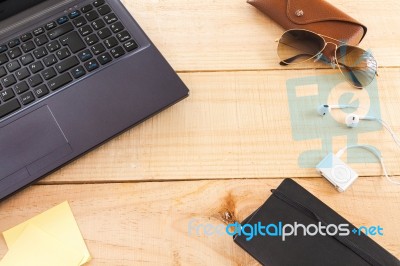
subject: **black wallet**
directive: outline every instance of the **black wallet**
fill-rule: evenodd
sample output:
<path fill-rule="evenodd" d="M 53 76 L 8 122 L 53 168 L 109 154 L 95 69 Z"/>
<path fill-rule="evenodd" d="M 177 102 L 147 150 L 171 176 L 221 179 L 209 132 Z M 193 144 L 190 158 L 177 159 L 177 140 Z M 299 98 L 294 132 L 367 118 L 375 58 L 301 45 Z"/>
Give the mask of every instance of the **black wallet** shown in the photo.
<path fill-rule="evenodd" d="M 281 266 L 290 265 L 308 266 L 317 265 L 330 265 L 334 266 L 343 265 L 356 266 L 360 265 L 389 266 L 393 265 L 400 266 L 400 261 L 366 235 L 351 231 L 357 228 L 291 179 L 285 179 L 277 189 L 272 190 L 273 194 L 260 208 L 242 222 L 242 231 L 246 225 L 253 226 L 261 225 L 265 226 L 272 224 L 277 227 L 269 227 L 272 234 L 278 234 L 274 236 L 254 234 L 258 230 L 253 230 L 252 234 L 253 238 L 250 240 L 249 234 L 237 233 L 234 237 L 234 241 L 263 265 L 277 265 Z M 279 233 L 281 226 L 287 224 L 294 225 L 295 223 L 305 225 L 316 225 L 329 226 L 331 234 L 327 236 L 326 231 L 320 231 L 314 236 L 304 236 L 304 231 L 300 228 L 297 236 L 289 236 L 283 241 Z M 339 231 L 333 236 L 335 224 L 337 229 L 342 224 L 347 224 L 349 232 L 344 236 L 340 236 Z M 278 227 L 278 231 L 272 230 Z"/>

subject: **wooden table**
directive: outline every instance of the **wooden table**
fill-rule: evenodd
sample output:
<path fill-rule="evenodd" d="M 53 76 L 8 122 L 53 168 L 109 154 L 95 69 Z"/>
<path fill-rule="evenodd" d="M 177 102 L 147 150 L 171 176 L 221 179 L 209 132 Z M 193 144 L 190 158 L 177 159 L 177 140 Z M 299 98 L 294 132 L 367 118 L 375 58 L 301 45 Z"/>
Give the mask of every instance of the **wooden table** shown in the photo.
<path fill-rule="evenodd" d="M 230 236 L 209 237 L 188 234 L 188 223 L 192 218 L 201 223 L 223 224 L 227 212 L 240 221 L 262 204 L 270 195 L 269 190 L 279 185 L 283 178 L 292 177 L 303 186 L 356 225 L 381 225 L 384 229 L 384 236 L 373 239 L 400 258 L 400 186 L 391 185 L 382 175 L 380 165 L 376 163 L 351 164 L 362 175 L 347 192 L 340 194 L 312 168 L 301 168 L 298 163 L 299 154 L 310 149 L 321 149 L 321 140 L 294 140 L 292 132 L 286 81 L 294 78 L 317 77 L 338 72 L 323 65 L 311 63 L 288 67 L 279 67 L 275 40 L 283 33 L 282 29 L 243 0 L 206 0 L 202 1 L 160 0 L 145 1 L 124 0 L 126 6 L 191 90 L 189 98 L 111 141 L 0 204 L 0 232 L 5 230 L 63 201 L 68 200 L 93 257 L 91 265 L 258 265 L 253 259 L 233 243 Z M 381 1 L 377 0 L 329 0 L 342 9 L 366 24 L 370 29 L 361 46 L 372 50 L 380 66 L 378 82 L 382 116 L 396 132 L 400 132 L 400 51 L 400 17 L 400 6 L 396 0 Z M 385 130 L 359 135 L 359 142 L 376 146 L 381 150 L 391 174 L 400 176 L 400 151 Z M 336 151 L 345 145 L 346 137 L 335 137 L 332 146 Z M 0 244 L 0 258 L 8 251 L 2 238 Z M 344 83 L 339 86 L 354 94 L 357 90 Z"/>

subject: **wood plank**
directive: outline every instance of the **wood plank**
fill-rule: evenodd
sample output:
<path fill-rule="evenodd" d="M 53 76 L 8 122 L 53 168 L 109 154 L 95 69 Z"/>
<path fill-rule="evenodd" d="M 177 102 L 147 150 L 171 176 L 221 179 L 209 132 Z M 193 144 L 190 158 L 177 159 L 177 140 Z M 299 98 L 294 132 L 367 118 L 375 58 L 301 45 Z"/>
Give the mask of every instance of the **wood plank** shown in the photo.
<path fill-rule="evenodd" d="M 188 224 L 191 219 L 195 219 L 200 223 L 223 224 L 223 217 L 227 211 L 231 213 L 240 221 L 246 217 L 266 200 L 270 195 L 269 190 L 276 187 L 282 180 L 240 180 L 218 181 L 174 182 L 124 184 L 66 185 L 34 186 L 0 204 L 1 221 L 0 230 L 1 232 L 63 201 L 68 200 L 94 260 L 88 265 L 256 265 L 256 263 L 227 236 L 188 235 Z M 348 192 L 341 194 L 335 191 L 327 181 L 316 178 L 296 180 L 304 187 L 357 226 L 380 226 L 384 228 L 384 236 L 373 239 L 396 256 L 400 256 L 399 208 L 400 200 L 399 187 L 390 185 L 378 178 L 365 178 L 358 180 Z M 0 238 L 0 258 L 6 253 L 5 243 Z"/>
<path fill-rule="evenodd" d="M 295 140 L 292 128 L 286 84 L 288 80 L 309 77 L 311 83 L 332 84 L 333 90 L 332 97 L 337 99 L 344 93 L 354 93 L 364 107 L 369 103 L 366 91 L 354 89 L 344 82 L 335 87 L 336 82 L 342 82 L 340 74 L 333 70 L 327 71 L 303 70 L 295 71 L 240 72 L 208 73 L 189 73 L 180 75 L 191 90 L 191 97 L 120 136 L 46 178 L 44 182 L 95 182 L 145 180 L 208 179 L 298 177 L 314 177 L 318 176 L 314 168 L 300 168 L 297 160 L 303 151 L 322 149 L 322 142 L 318 134 L 315 139 Z M 400 92 L 399 69 L 383 69 L 378 80 L 382 117 L 391 125 L 396 132 L 400 132 L 400 122 L 396 114 L 400 113 Z M 327 127 L 318 125 L 325 122 L 316 112 L 317 105 L 326 103 L 324 99 L 304 108 L 305 115 L 300 115 L 298 123 L 305 126 L 299 133 L 307 137 L 308 131 L 321 130 L 321 136 L 341 127 L 345 135 L 333 138 L 333 150 L 337 151 L 346 145 L 347 137 L 358 135 L 343 125 L 332 120 Z M 371 144 L 383 152 L 390 174 L 400 175 L 399 150 L 391 139 L 390 134 L 382 129 L 377 132 L 363 133 L 358 136 L 358 143 Z M 378 163 L 351 164 L 363 176 L 381 175 L 382 171 Z M 309 161 L 313 167 L 330 151 L 325 149 L 318 158 Z M 332 114 L 340 121 L 344 121 L 345 113 L 336 109 Z M 361 125 L 374 125 L 375 122 L 365 122 Z M 360 153 L 362 161 L 368 152 Z M 293 106 L 298 105 L 297 100 L 291 100 Z M 327 132 L 318 128 L 327 128 Z M 329 101 L 330 105 L 336 101 Z"/>
<path fill-rule="evenodd" d="M 181 0 L 157 1 L 123 0 L 126 6 L 172 65 L 178 71 L 221 70 L 276 69 L 285 69 L 278 64 L 275 40 L 283 33 L 283 29 L 274 22 L 243 0 L 222 0 L 186 1 L 184 5 Z M 398 49 L 400 42 L 400 33 L 394 25 L 398 25 L 398 16 L 400 9 L 399 1 L 393 0 L 385 1 L 384 5 L 381 0 L 350 1 L 342 0 L 330 0 L 328 1 L 368 26 L 368 33 L 360 47 L 372 50 L 380 66 L 400 66 L 400 56 Z M 294 67 L 316 67 L 312 63 Z"/>

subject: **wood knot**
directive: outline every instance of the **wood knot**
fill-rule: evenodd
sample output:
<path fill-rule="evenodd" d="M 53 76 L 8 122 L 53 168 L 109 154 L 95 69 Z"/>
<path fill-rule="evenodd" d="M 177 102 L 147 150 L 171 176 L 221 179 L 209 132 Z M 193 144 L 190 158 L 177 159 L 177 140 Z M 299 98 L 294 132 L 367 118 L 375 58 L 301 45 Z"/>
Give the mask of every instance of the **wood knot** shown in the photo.
<path fill-rule="evenodd" d="M 234 213 L 233 214 L 230 210 L 226 210 L 224 211 L 220 211 L 219 213 L 222 220 L 225 224 L 231 224 L 237 222 L 237 220 Z"/>
<path fill-rule="evenodd" d="M 218 211 L 218 215 L 217 219 L 222 221 L 225 224 L 229 224 L 237 222 L 236 214 L 236 205 L 235 200 L 231 193 L 227 193 L 229 194 L 224 198 Z"/>

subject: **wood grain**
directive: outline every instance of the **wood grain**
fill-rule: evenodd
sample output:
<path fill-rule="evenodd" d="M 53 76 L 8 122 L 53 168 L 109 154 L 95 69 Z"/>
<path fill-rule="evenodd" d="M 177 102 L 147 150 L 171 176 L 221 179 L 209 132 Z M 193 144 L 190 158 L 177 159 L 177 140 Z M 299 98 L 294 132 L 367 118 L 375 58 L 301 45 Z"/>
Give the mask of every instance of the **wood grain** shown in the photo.
<path fill-rule="evenodd" d="M 1 221 L 0 231 L 7 229 L 65 200 L 69 200 L 73 212 L 94 260 L 88 265 L 257 265 L 253 259 L 233 243 L 232 238 L 228 236 L 207 236 L 203 234 L 197 236 L 196 232 L 188 233 L 188 224 L 193 218 L 196 223 L 222 224 L 226 212 L 233 214 L 239 222 L 262 204 L 270 195 L 269 190 L 276 187 L 282 180 L 273 180 L 244 180 L 146 183 L 130 184 L 66 185 L 34 186 L 6 201 L 0 204 Z M 400 200 L 399 187 L 391 186 L 376 178 L 366 178 L 358 180 L 348 192 L 341 194 L 337 193 L 327 181 L 317 178 L 296 180 L 304 187 L 357 226 L 373 226 L 379 225 L 384 228 L 384 237 L 377 237 L 373 239 L 395 255 L 400 256 L 399 208 Z M 0 240 L 0 257 L 6 253 L 5 244 Z"/>
<path fill-rule="evenodd" d="M 179 0 L 154 0 L 150 1 L 130 0 L 123 0 L 125 4 L 146 32 L 177 71 L 225 70 L 286 69 L 279 66 L 275 41 L 284 31 L 281 27 L 243 0 L 210 0 L 198 1 L 192 0 L 183 2 Z M 343 0 L 328 0 L 333 4 L 366 25 L 368 28 L 368 32 L 360 47 L 372 50 L 380 66 L 387 67 L 400 65 L 400 55 L 398 51 L 400 44 L 400 33 L 395 25 L 398 25 L 398 14 L 400 14 L 400 3 L 395 0 L 382 1 L 378 0 L 349 1 Z M 311 63 L 306 65 L 294 66 L 294 68 L 311 68 L 317 66 Z"/>
<path fill-rule="evenodd" d="M 322 150 L 323 144 L 319 138 L 306 140 L 294 140 L 293 131 L 298 133 L 299 129 L 292 130 L 292 124 L 287 91 L 287 81 L 309 77 L 311 83 L 331 84 L 342 83 L 332 86 L 332 97 L 338 99 L 342 93 L 353 93 L 361 99 L 360 105 L 369 103 L 365 91 L 354 89 L 344 82 L 338 72 L 333 70 L 295 70 L 287 71 L 200 73 L 188 73 L 180 75 L 191 90 L 191 97 L 131 130 L 46 178 L 43 182 L 96 182 L 119 181 L 209 179 L 244 178 L 305 177 L 318 176 L 314 167 L 330 150 L 326 148 Z M 390 124 L 396 132 L 400 132 L 400 121 L 395 114 L 400 113 L 400 92 L 399 69 L 383 69 L 378 80 L 382 117 Z M 399 150 L 388 133 L 382 129 L 376 132 L 359 134 L 358 143 L 366 143 L 377 147 L 384 155 L 390 174 L 400 175 Z M 298 118 L 300 125 L 304 125 L 301 134 L 308 136 L 307 130 L 320 130 L 318 125 L 325 122 L 316 112 L 317 105 L 327 103 L 323 100 L 305 106 L 305 115 Z M 343 125 L 346 113 L 334 109 L 332 113 L 339 122 L 331 122 L 328 132 L 343 127 L 343 132 L 349 136 L 358 135 Z M 364 163 L 352 165 L 363 176 L 381 175 L 382 171 L 379 164 Z M 298 159 L 302 152 L 321 149 L 321 156 L 310 161 L 311 168 L 303 168 L 299 166 Z M 333 138 L 333 151 L 337 151 L 346 145 L 347 135 Z M 297 106 L 297 100 L 290 99 L 290 106 Z M 375 122 L 364 122 L 360 125 L 374 125 Z M 360 157 L 369 156 L 368 152 L 361 152 Z"/>
<path fill-rule="evenodd" d="M 345 193 L 337 193 L 328 182 L 320 177 L 313 168 L 299 168 L 298 159 L 301 152 L 323 148 L 323 141 L 317 139 L 295 140 L 289 107 L 301 105 L 298 101 L 289 100 L 288 84 L 295 79 L 309 78 L 312 84 L 317 82 L 335 88 L 328 103 L 345 93 L 353 94 L 363 104 L 369 104 L 365 93 L 368 89 L 356 90 L 343 83 L 338 84 L 342 79 L 336 70 L 328 70 L 326 65 L 312 63 L 286 67 L 279 67 L 275 41 L 283 32 L 282 28 L 242 0 L 206 0 L 202 1 L 158 0 L 123 0 L 126 6 L 191 90 L 189 98 L 123 134 L 47 177 L 37 185 L 31 187 L 0 203 L 0 232 L 7 229 L 66 200 L 70 202 L 74 214 L 94 258 L 91 265 L 258 265 L 249 255 L 235 245 L 229 236 L 212 237 L 188 235 L 188 222 L 193 218 L 203 223 L 222 224 L 228 212 L 240 221 L 262 204 L 284 177 L 297 177 L 296 181 L 356 225 L 381 225 L 386 235 L 373 239 L 400 258 L 400 187 L 389 184 L 384 178 L 379 163 L 350 164 L 363 176 Z M 382 117 L 391 124 L 395 132 L 400 132 L 400 89 L 400 33 L 397 28 L 399 24 L 400 2 L 394 1 L 365 0 L 361 1 L 327 0 L 368 26 L 369 30 L 361 46 L 373 52 L 380 66 L 377 86 Z M 358 134 L 358 143 L 367 143 L 381 149 L 390 173 L 400 177 L 399 151 L 385 130 Z M 302 105 L 308 111 L 297 120 L 301 133 L 306 135 L 310 126 L 318 126 L 322 119 L 315 114 L 316 105 Z M 339 136 L 332 139 L 332 147 L 335 151 L 346 145 L 347 137 Z M 299 96 L 312 92 L 316 86 L 307 86 L 305 90 L 298 90 Z M 0 259 L 7 250 L 4 242 L 0 237 Z M 344 112 L 333 112 L 337 120 L 343 119 Z M 332 131 L 344 125 L 332 123 Z M 364 153 L 360 156 L 361 162 L 369 157 Z"/>

